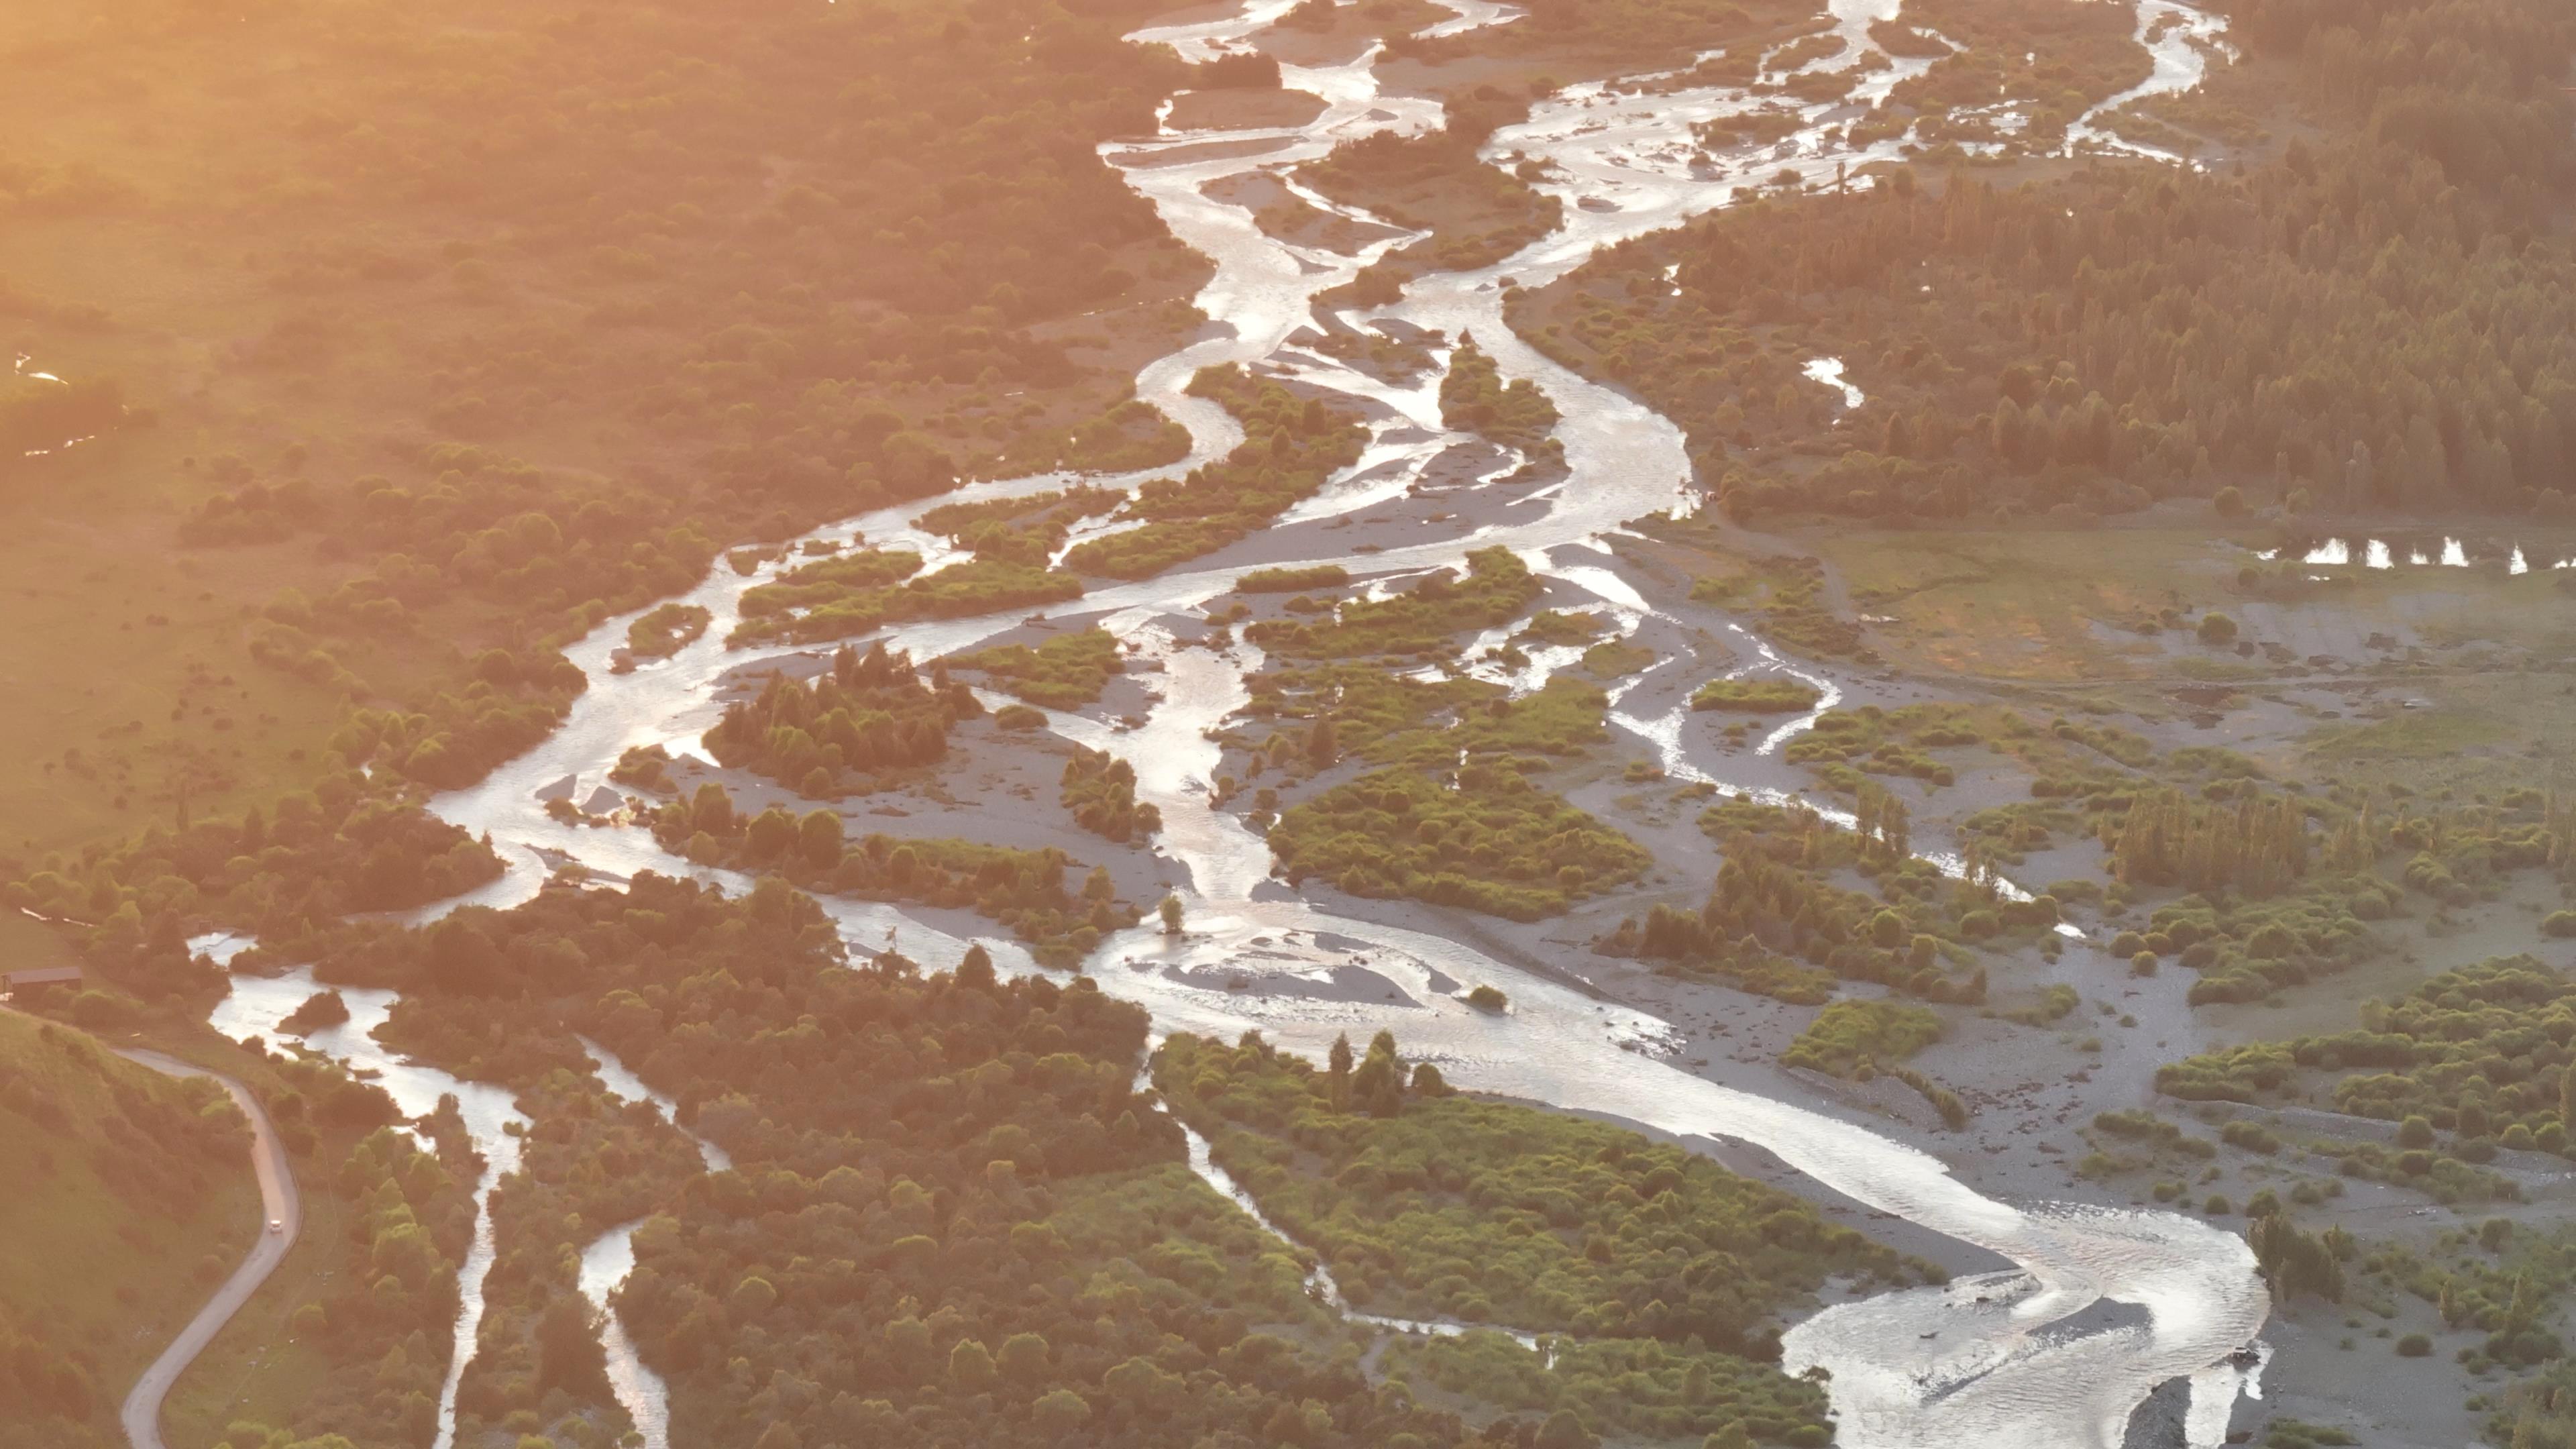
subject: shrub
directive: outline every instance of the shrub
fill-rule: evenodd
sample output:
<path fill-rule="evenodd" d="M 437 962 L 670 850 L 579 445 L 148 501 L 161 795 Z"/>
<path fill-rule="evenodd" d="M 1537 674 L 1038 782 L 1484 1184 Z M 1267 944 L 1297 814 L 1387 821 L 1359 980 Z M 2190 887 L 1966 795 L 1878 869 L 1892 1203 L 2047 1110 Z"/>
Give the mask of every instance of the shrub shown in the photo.
<path fill-rule="evenodd" d="M 2396 1354 L 2402 1357 L 2417 1358 L 2430 1357 L 2434 1347 L 2429 1337 L 2422 1333 L 2411 1333 L 2398 1338 L 2394 1347 Z"/>
<path fill-rule="evenodd" d="M 1896 1063 L 1938 1040 L 1943 1032 L 1939 1016 L 1927 1007 L 1898 1002 L 1846 1000 L 1829 1004 L 1798 1036 L 1780 1058 L 1784 1066 L 1808 1068 L 1838 1076 L 1852 1076 L 1863 1063 Z"/>
<path fill-rule="evenodd" d="M 2232 644 L 2238 636 L 2239 630 L 2237 623 L 2228 615 L 2218 612 L 2211 612 L 2203 617 L 2198 626 L 2197 634 L 2202 643 L 2213 645 L 2223 645 Z"/>
<path fill-rule="evenodd" d="M 2270 1155 L 2278 1152 L 2281 1144 L 2275 1135 L 2257 1124 L 2246 1121 L 2229 1121 L 2221 1128 L 2221 1139 L 2229 1145 L 2264 1155 Z"/>
<path fill-rule="evenodd" d="M 1813 708 L 1821 697 L 1819 690 L 1798 680 L 1779 676 L 1753 679 L 1723 679 L 1707 682 L 1692 696 L 1691 705 L 1697 711 L 1728 711 L 1753 713 L 1800 712 Z"/>
<path fill-rule="evenodd" d="M 1312 566 L 1255 569 L 1244 574 L 1237 581 L 1235 587 L 1238 593 L 1295 593 L 1311 589 L 1340 587 L 1348 582 L 1349 574 L 1342 565 L 1321 564 Z"/>

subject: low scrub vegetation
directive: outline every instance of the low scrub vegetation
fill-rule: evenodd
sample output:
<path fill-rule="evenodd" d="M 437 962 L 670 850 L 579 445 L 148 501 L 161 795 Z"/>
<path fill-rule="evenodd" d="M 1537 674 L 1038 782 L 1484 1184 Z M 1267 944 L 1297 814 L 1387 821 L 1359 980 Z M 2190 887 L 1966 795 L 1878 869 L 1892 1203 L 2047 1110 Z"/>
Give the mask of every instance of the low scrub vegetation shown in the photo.
<path fill-rule="evenodd" d="M 1353 895 L 1411 898 L 1479 910 L 1520 920 L 1536 920 L 1562 911 L 1574 900 L 1638 877 L 1653 862 L 1642 848 L 1504 766 L 1470 765 L 1458 772 L 1455 790 L 1409 769 L 1382 769 L 1285 811 L 1268 836 L 1281 869 L 1293 882 L 1318 875 Z"/>

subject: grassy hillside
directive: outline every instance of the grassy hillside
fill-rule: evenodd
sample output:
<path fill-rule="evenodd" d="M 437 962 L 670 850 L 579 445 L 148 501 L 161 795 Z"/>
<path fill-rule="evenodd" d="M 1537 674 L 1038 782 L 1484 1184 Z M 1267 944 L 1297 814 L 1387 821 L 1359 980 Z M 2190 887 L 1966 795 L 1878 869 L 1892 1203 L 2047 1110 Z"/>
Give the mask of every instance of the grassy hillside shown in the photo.
<path fill-rule="evenodd" d="M 237 1111 L 211 1081 L 173 1079 L 115 1056 L 97 1039 L 71 1028 L 0 1011 L 0 1162 L 10 1163 L 11 1187 L 0 1200 L 0 1345 L 18 1365 L 14 1376 L 0 1379 L 0 1446 L 31 1449 L 118 1443 L 114 1415 L 127 1387 L 240 1258 L 259 1227 L 257 1190 L 248 1159 L 248 1132 Z"/>

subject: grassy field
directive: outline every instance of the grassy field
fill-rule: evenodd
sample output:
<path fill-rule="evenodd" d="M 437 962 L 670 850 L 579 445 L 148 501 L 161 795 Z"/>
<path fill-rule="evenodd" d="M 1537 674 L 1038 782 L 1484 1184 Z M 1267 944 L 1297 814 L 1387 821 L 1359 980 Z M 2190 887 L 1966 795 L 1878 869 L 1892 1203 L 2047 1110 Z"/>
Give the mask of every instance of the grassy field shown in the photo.
<path fill-rule="evenodd" d="M 1838 569 L 1859 612 L 1896 621 L 1874 626 L 1889 655 L 1964 673 L 2036 681 L 2118 678 L 2148 671 L 2163 652 L 2127 630 L 2167 608 L 2195 606 L 2221 598 L 2234 567 L 2229 550 L 2200 532 L 2090 531 L 1822 533 L 1800 540 Z"/>
<path fill-rule="evenodd" d="M 2369 786 L 2398 785 L 2430 799 L 2472 799 L 2523 786 L 2569 790 L 2571 760 L 2576 760 L 2576 681 L 2563 674 L 2501 670 L 2426 679 L 2405 686 L 2427 704 L 2367 721 L 2325 722 L 2299 741 L 2296 754 L 2275 763 L 2313 778 Z"/>
<path fill-rule="evenodd" d="M 2249 639 L 2284 641 L 2295 653 L 2328 652 L 2363 662 L 2367 635 L 2382 631 L 2440 650 L 2498 646 L 2561 659 L 2576 651 L 2576 597 L 2561 590 L 2556 570 L 2509 576 L 2499 568 L 2263 566 L 2270 577 L 2249 592 L 2238 572 L 2259 562 L 2250 550 L 2209 529 L 2122 529 L 1863 532 L 1812 530 L 1796 537 L 1835 568 L 1857 612 L 1890 621 L 1871 626 L 1888 656 L 1983 677 L 2049 683 L 2177 675 L 2218 681 L 2269 673 L 2263 662 L 2198 648 L 2163 615 L 2172 610 L 2187 621 L 2208 610 L 2239 618 Z M 2244 535 L 2250 545 L 2268 544 L 2257 529 Z M 2152 637 L 2140 629 L 2162 622 L 2165 630 Z"/>
<path fill-rule="evenodd" d="M 109 1426 L 126 1389 L 236 1264 L 259 1229 L 259 1197 L 247 1155 L 247 1130 L 225 1131 L 199 1120 L 204 1105 L 222 1098 L 214 1084 L 182 1082 L 112 1055 L 98 1039 L 72 1028 L 0 1011 L 0 1162 L 9 1163 L 13 1187 L 0 1196 L 0 1304 L 59 1350 L 95 1359 L 96 1422 Z"/>
<path fill-rule="evenodd" d="M 11 629 L 0 633 L 0 688 L 21 703 L 0 721 L 0 865 L 175 820 L 183 785 L 195 816 L 233 812 L 318 776 L 321 747 L 344 709 L 341 693 L 253 662 L 246 647 L 250 611 L 275 593 L 283 576 L 326 587 L 330 574 L 289 545 L 185 553 L 172 560 L 169 520 L 156 502 L 128 510 L 101 499 L 122 472 L 143 471 L 121 453 L 82 461 L 61 479 L 80 500 L 69 505 L 0 498 L 0 573 L 9 579 Z M 398 692 L 437 676 L 457 647 L 443 643 L 417 652 L 365 651 L 349 658 L 379 690 Z M 114 445 L 148 453 L 158 439 Z"/>

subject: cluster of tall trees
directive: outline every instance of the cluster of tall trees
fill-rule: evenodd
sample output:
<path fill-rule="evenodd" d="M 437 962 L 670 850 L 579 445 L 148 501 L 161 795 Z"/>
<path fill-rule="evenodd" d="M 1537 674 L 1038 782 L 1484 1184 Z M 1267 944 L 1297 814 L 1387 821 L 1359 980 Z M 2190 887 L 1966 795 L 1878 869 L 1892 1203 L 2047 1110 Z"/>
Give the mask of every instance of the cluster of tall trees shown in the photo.
<path fill-rule="evenodd" d="M 1158 807 L 1150 803 L 1139 804 L 1135 798 L 1135 773 L 1131 765 L 1104 752 L 1079 747 L 1076 755 L 1068 760 L 1060 777 L 1061 800 L 1081 828 L 1118 843 L 1160 832 L 1162 822 Z"/>
<path fill-rule="evenodd" d="M 1864 850 L 1874 852 L 1884 859 L 1902 860 L 1910 856 L 1910 809 L 1905 800 L 1890 789 L 1872 780 L 1861 780 L 1856 788 L 1854 833 L 1859 837 Z"/>
<path fill-rule="evenodd" d="M 1479 433 L 1492 441 L 1527 453 L 1562 461 L 1562 445 L 1551 436 L 1559 417 L 1558 410 L 1534 382 L 1526 378 L 1503 381 L 1498 364 L 1478 347 L 1471 334 L 1462 335 L 1449 360 L 1449 369 L 1442 377 L 1439 394 L 1443 424 L 1453 429 Z"/>
<path fill-rule="evenodd" d="M 2141 793 L 2132 802 L 2111 849 L 2112 870 L 2121 882 L 2137 885 L 2178 885 L 2195 892 L 2229 890 L 2256 897 L 2272 895 L 2288 887 L 2308 870 L 2307 806 L 2293 795 L 2242 793 L 2233 805 L 2196 805 L 2177 788 L 2167 787 Z"/>
<path fill-rule="evenodd" d="M 835 799 L 872 777 L 932 764 L 947 754 L 949 733 L 958 721 L 983 715 L 973 692 L 936 667 L 926 680 L 903 652 L 889 653 L 879 641 L 862 654 L 847 644 L 836 652 L 831 670 L 805 682 L 774 675 L 756 697 L 729 705 L 704 741 L 716 761 L 777 780 L 811 799 Z"/>
<path fill-rule="evenodd" d="M 1889 847 L 1890 831 L 1904 835 L 1903 818 L 1874 797 L 1869 836 L 1840 831 L 1805 809 L 1779 810 L 1742 804 L 1714 810 L 1702 825 L 1721 840 L 1723 858 L 1706 901 L 1694 917 L 1677 911 L 1653 917 L 1633 940 L 1641 954 L 1679 959 L 1726 958 L 1741 966 L 1774 955 L 1800 958 L 1844 978 L 1880 982 L 1930 1001 L 1979 1002 L 1986 996 L 1984 968 L 1953 976 L 1940 951 L 1941 935 L 1987 935 L 1999 927 L 1985 892 L 1972 885 L 1951 886 L 1944 897 L 1920 902 L 1906 899 L 1911 867 Z M 1834 883 L 1830 874 L 1855 860 L 1869 861 L 1889 890 L 1888 904 Z M 1803 997 L 1813 989 L 1795 975 L 1779 978 Z M 1613 949 L 1629 944 L 1625 925 Z"/>
<path fill-rule="evenodd" d="M 2355 1254 L 2353 1235 L 2337 1224 L 2321 1234 L 2310 1234 L 2298 1228 L 2273 1200 L 2274 1211 L 2256 1213 L 2249 1204 L 2248 1239 L 2255 1252 L 2258 1267 L 2277 1298 L 2286 1301 L 2305 1294 L 2340 1303 L 2345 1293 L 2344 1261 Z"/>
<path fill-rule="evenodd" d="M 1614 931 L 1594 943 L 1594 950 L 1606 955 L 1633 957 L 1688 966 L 1725 978 L 1746 991 L 1797 1004 L 1820 1005 L 1834 997 L 1837 979 L 1831 974 L 1773 954 L 1750 934 L 1730 940 L 1709 925 L 1700 912 L 1656 903 L 1643 918 L 1625 917 Z"/>

